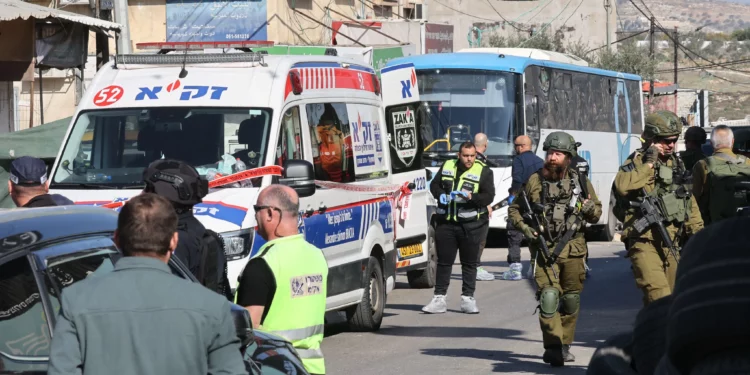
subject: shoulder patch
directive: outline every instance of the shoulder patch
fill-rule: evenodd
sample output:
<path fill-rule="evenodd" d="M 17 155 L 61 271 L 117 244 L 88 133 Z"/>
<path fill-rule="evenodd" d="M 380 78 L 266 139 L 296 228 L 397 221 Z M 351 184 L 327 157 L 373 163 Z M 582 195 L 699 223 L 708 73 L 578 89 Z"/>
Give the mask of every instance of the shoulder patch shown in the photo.
<path fill-rule="evenodd" d="M 624 172 L 630 172 L 634 170 L 635 168 L 635 164 L 633 163 L 629 163 L 620 167 L 620 170 Z"/>
<path fill-rule="evenodd" d="M 290 278 L 291 297 L 295 298 L 322 294 L 323 278 L 322 274 L 313 274 L 311 275 L 299 276 Z"/>
<path fill-rule="evenodd" d="M 442 171 L 442 175 L 453 176 L 454 176 L 454 172 L 452 170 L 448 170 L 444 169 Z"/>

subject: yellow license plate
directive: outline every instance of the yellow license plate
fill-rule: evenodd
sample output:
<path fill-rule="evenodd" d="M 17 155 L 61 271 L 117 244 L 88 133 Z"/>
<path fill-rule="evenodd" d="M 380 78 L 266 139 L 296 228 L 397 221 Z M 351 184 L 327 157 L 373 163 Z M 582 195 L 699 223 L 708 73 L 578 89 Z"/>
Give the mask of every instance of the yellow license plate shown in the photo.
<path fill-rule="evenodd" d="M 399 254 L 401 259 L 413 258 L 415 257 L 422 256 L 423 252 L 422 243 L 410 245 L 403 247 L 398 248 Z"/>

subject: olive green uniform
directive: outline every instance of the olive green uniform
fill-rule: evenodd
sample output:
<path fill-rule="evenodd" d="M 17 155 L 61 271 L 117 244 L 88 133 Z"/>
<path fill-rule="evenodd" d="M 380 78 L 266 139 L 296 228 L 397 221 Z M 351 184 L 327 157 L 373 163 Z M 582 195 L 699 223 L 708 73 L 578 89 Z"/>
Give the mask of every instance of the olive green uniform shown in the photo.
<path fill-rule="evenodd" d="M 628 251 L 627 256 L 632 262 L 636 284 L 644 294 L 643 301 L 645 305 L 657 299 L 671 294 L 675 282 L 677 262 L 656 231 L 649 228 L 641 234 L 636 233 L 633 227 L 634 221 L 640 218 L 633 209 L 626 211 L 623 226 L 622 238 Z M 615 178 L 615 188 L 617 193 L 631 201 L 636 201 L 641 195 L 641 188 L 645 188 L 646 192 L 651 193 L 656 189 L 667 191 L 675 189 L 672 185 L 656 175 L 662 166 L 671 170 L 676 161 L 674 155 L 665 163 L 657 162 L 653 169 L 642 162 L 642 153 L 638 151 L 627 159 L 624 166 L 633 165 L 633 168 L 621 168 Z M 687 219 L 680 222 L 669 222 L 664 224 L 668 234 L 674 239 L 679 229 L 684 223 L 687 234 L 692 235 L 704 227 L 695 198 L 691 196 L 685 206 L 687 213 Z"/>
<path fill-rule="evenodd" d="M 555 312 L 552 316 L 539 315 L 540 326 L 543 334 L 544 348 L 563 345 L 569 345 L 573 344 L 579 310 L 579 300 L 586 274 L 584 261 L 587 251 L 584 235 L 585 225 L 581 225 L 571 240 L 565 245 L 553 267 L 555 271 L 554 274 L 540 252 L 538 241 L 532 241 L 529 246 L 532 259 L 536 259 L 535 279 L 537 286 L 537 301 L 541 298 L 542 291 L 549 287 L 556 289 L 562 302 L 559 312 Z M 535 173 L 529 179 L 523 189 L 531 204 L 541 202 L 542 187 L 544 183 L 539 173 Z M 556 201 L 560 204 L 567 205 L 573 195 L 571 184 L 563 184 L 563 188 L 556 188 L 554 182 L 549 183 L 547 202 Z M 588 215 L 584 215 L 583 219 L 590 223 L 596 223 L 602 213 L 601 204 L 596 195 L 592 184 L 586 179 L 588 193 L 595 204 L 595 211 Z M 526 226 L 521 215 L 519 202 L 517 198 L 509 207 L 509 219 L 515 228 L 520 228 Z M 578 179 L 577 173 L 571 169 L 568 169 L 567 179 Z M 561 236 L 568 228 L 563 225 L 560 230 L 552 233 L 553 237 Z M 557 242 L 546 242 L 551 252 L 557 246 Z M 548 218 L 553 218 L 547 212 Z"/>
<path fill-rule="evenodd" d="M 698 204 L 704 223 L 708 224 L 710 222 L 709 205 L 709 194 L 708 177 L 709 175 L 708 164 L 704 158 L 693 167 L 693 181 L 692 192 Z M 729 148 L 718 148 L 713 155 L 714 157 L 718 156 L 720 158 L 736 159 L 739 157 Z M 750 165 L 750 159 L 746 159 L 744 163 Z"/>
<path fill-rule="evenodd" d="M 694 166 L 697 162 L 706 158 L 706 155 L 699 149 L 690 149 L 688 150 L 682 151 L 679 155 L 683 162 L 687 171 L 692 171 Z"/>

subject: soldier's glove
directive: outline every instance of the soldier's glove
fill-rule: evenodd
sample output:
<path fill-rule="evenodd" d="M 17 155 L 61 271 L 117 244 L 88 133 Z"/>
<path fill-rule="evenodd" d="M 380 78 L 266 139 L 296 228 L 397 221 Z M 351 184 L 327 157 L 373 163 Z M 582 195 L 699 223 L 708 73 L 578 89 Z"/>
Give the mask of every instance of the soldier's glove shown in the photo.
<path fill-rule="evenodd" d="M 581 213 L 584 215 L 589 216 L 593 214 L 596 208 L 594 201 L 593 201 L 589 199 L 584 202 L 581 208 Z"/>
<path fill-rule="evenodd" d="M 659 155 L 659 151 L 656 147 L 652 146 L 651 146 L 644 152 L 642 160 L 644 164 L 655 164 L 657 160 Z"/>
<path fill-rule="evenodd" d="M 528 240 L 533 241 L 537 239 L 538 235 L 533 228 L 528 225 L 524 225 L 520 230 Z"/>

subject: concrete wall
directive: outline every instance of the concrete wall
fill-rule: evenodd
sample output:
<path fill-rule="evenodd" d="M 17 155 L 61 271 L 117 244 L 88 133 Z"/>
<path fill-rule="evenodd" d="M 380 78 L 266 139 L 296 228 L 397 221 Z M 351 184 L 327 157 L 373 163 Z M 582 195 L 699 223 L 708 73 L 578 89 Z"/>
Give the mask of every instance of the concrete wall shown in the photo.
<path fill-rule="evenodd" d="M 482 43 L 484 47 L 493 31 L 505 36 L 518 31 L 503 21 L 498 12 L 507 20 L 517 22 L 519 28 L 527 30 L 533 26 L 539 31 L 546 23 L 552 22 L 547 28 L 552 33 L 564 26 L 565 41 L 582 41 L 588 43 L 592 49 L 606 44 L 606 21 L 607 17 L 602 0 L 551 0 L 517 1 L 489 0 L 495 9 L 490 6 L 487 0 L 437 0 L 428 2 L 427 20 L 432 23 L 446 23 L 454 25 L 454 51 L 470 47 L 467 36 L 474 25 L 483 30 Z M 609 17 L 611 42 L 615 40 L 615 32 L 617 28 L 616 9 L 612 0 Z M 461 14 L 457 10 L 466 14 Z"/>

